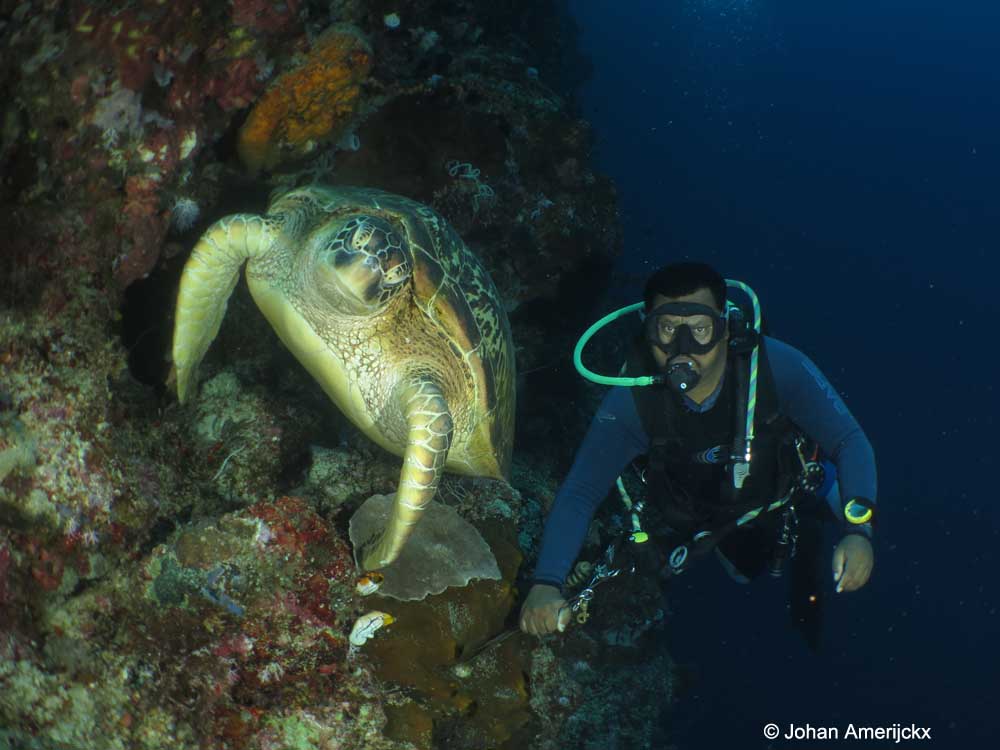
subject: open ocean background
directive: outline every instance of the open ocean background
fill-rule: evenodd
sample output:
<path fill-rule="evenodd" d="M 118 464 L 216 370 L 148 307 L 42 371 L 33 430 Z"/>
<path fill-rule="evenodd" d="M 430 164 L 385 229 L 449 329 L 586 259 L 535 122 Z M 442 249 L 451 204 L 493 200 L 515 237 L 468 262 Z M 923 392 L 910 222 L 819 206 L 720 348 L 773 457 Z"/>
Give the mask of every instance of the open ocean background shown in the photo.
<path fill-rule="evenodd" d="M 674 729 L 679 748 L 890 747 L 893 742 L 767 743 L 761 730 L 766 723 L 824 726 L 913 724 L 931 727 L 933 740 L 894 747 L 973 748 L 995 743 L 1000 655 L 996 572 L 998 567 L 997 436 L 997 229 L 1000 224 L 1000 3 L 977 0 L 848 0 L 826 3 L 779 0 L 572 0 L 584 51 L 594 66 L 583 92 L 583 112 L 598 134 L 598 166 L 617 181 L 627 244 L 619 270 L 628 283 L 591 317 L 640 297 L 642 277 L 660 265 L 682 257 L 704 259 L 757 289 L 774 335 L 809 354 L 841 392 L 876 448 L 881 512 L 873 580 L 859 593 L 828 596 L 826 649 L 814 656 L 787 623 L 783 582 L 760 580 L 746 589 L 731 582 L 715 563 L 693 571 L 674 592 L 669 639 L 672 655 L 698 672 L 697 686 L 674 708 Z"/>

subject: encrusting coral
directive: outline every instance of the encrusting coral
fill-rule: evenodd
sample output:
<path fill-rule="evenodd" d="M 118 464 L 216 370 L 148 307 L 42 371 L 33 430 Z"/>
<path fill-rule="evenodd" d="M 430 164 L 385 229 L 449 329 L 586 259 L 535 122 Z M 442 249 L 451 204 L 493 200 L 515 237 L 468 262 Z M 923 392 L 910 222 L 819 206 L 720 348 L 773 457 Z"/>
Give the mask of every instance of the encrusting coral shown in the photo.
<path fill-rule="evenodd" d="M 357 30 L 347 25 L 338 25 L 329 29 L 318 38 L 304 63 L 278 77 L 255 104 L 239 133 L 238 152 L 245 165 L 253 171 L 273 167 L 285 158 L 303 156 L 317 148 L 321 141 L 335 140 L 348 126 L 360 100 L 361 87 L 371 68 L 372 53 L 368 44 Z"/>

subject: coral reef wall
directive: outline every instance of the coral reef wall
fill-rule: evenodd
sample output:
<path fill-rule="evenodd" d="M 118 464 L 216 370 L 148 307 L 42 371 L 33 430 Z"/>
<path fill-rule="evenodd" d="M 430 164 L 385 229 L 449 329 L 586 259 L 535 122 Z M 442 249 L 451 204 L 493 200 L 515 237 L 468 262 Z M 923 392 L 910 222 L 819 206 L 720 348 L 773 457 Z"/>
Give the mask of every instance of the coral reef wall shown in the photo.
<path fill-rule="evenodd" d="M 570 94 L 586 67 L 574 57 L 572 28 L 562 3 L 533 0 L 380 0 L 192 2 L 188 0 L 0 0 L 0 94 L 4 101 L 0 152 L 0 741 L 74 748 L 348 748 L 517 746 L 539 732 L 544 678 L 529 701 L 531 644 L 511 645 L 474 669 L 451 674 L 459 655 L 501 630 L 512 614 L 522 554 L 537 540 L 539 514 L 551 496 L 555 479 L 515 456 L 515 485 L 482 501 L 471 514 L 499 558 L 505 576 L 406 610 L 360 654 L 347 642 L 352 623 L 363 611 L 345 533 L 348 514 L 369 495 L 394 491 L 400 463 L 354 432 L 276 339 L 243 290 L 235 295 L 195 403 L 182 409 L 166 388 L 172 309 L 181 266 L 200 232 L 223 214 L 263 210 L 271 191 L 313 183 L 366 185 L 399 193 L 432 206 L 447 218 L 491 273 L 514 324 L 520 369 L 530 371 L 568 343 L 546 312 L 584 304 L 605 277 L 621 245 L 613 185 L 591 167 L 591 129 L 573 110 Z M 454 504 L 463 508 L 484 493 L 479 484 L 455 482 Z M 555 708 L 543 720 L 550 741 L 569 712 Z M 521 412 L 543 408 L 529 397 Z"/>

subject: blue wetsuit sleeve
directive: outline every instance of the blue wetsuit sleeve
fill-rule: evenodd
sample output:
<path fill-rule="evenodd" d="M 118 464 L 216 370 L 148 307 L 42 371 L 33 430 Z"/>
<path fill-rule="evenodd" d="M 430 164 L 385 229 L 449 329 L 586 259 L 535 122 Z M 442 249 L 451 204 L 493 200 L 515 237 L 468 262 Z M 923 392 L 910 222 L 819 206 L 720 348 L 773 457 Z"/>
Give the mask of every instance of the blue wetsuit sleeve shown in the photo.
<path fill-rule="evenodd" d="M 877 489 L 876 463 L 872 446 L 859 424 L 818 367 L 806 356 L 784 342 L 768 338 L 766 342 L 767 353 L 775 381 L 780 411 L 816 441 L 823 452 L 836 465 L 842 503 L 853 497 L 860 497 L 875 501 Z"/>
<path fill-rule="evenodd" d="M 576 455 L 573 465 L 558 491 L 545 525 L 540 551 L 533 578 L 534 582 L 562 586 L 581 549 L 593 516 L 617 477 L 628 463 L 648 450 L 648 438 L 642 426 L 630 389 L 616 386 L 608 392 L 600 406 Z"/>

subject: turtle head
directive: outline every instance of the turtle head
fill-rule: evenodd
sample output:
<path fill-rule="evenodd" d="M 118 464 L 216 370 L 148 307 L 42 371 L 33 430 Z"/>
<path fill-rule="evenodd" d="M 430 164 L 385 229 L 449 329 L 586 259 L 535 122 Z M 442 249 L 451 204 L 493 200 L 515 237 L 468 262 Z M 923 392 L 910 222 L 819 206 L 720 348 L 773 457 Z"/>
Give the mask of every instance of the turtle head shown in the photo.
<path fill-rule="evenodd" d="M 387 219 L 362 214 L 349 217 L 323 245 L 317 256 L 314 270 L 324 298 L 343 312 L 350 314 L 368 314 L 380 310 L 403 288 L 412 276 L 412 257 L 405 237 Z"/>

